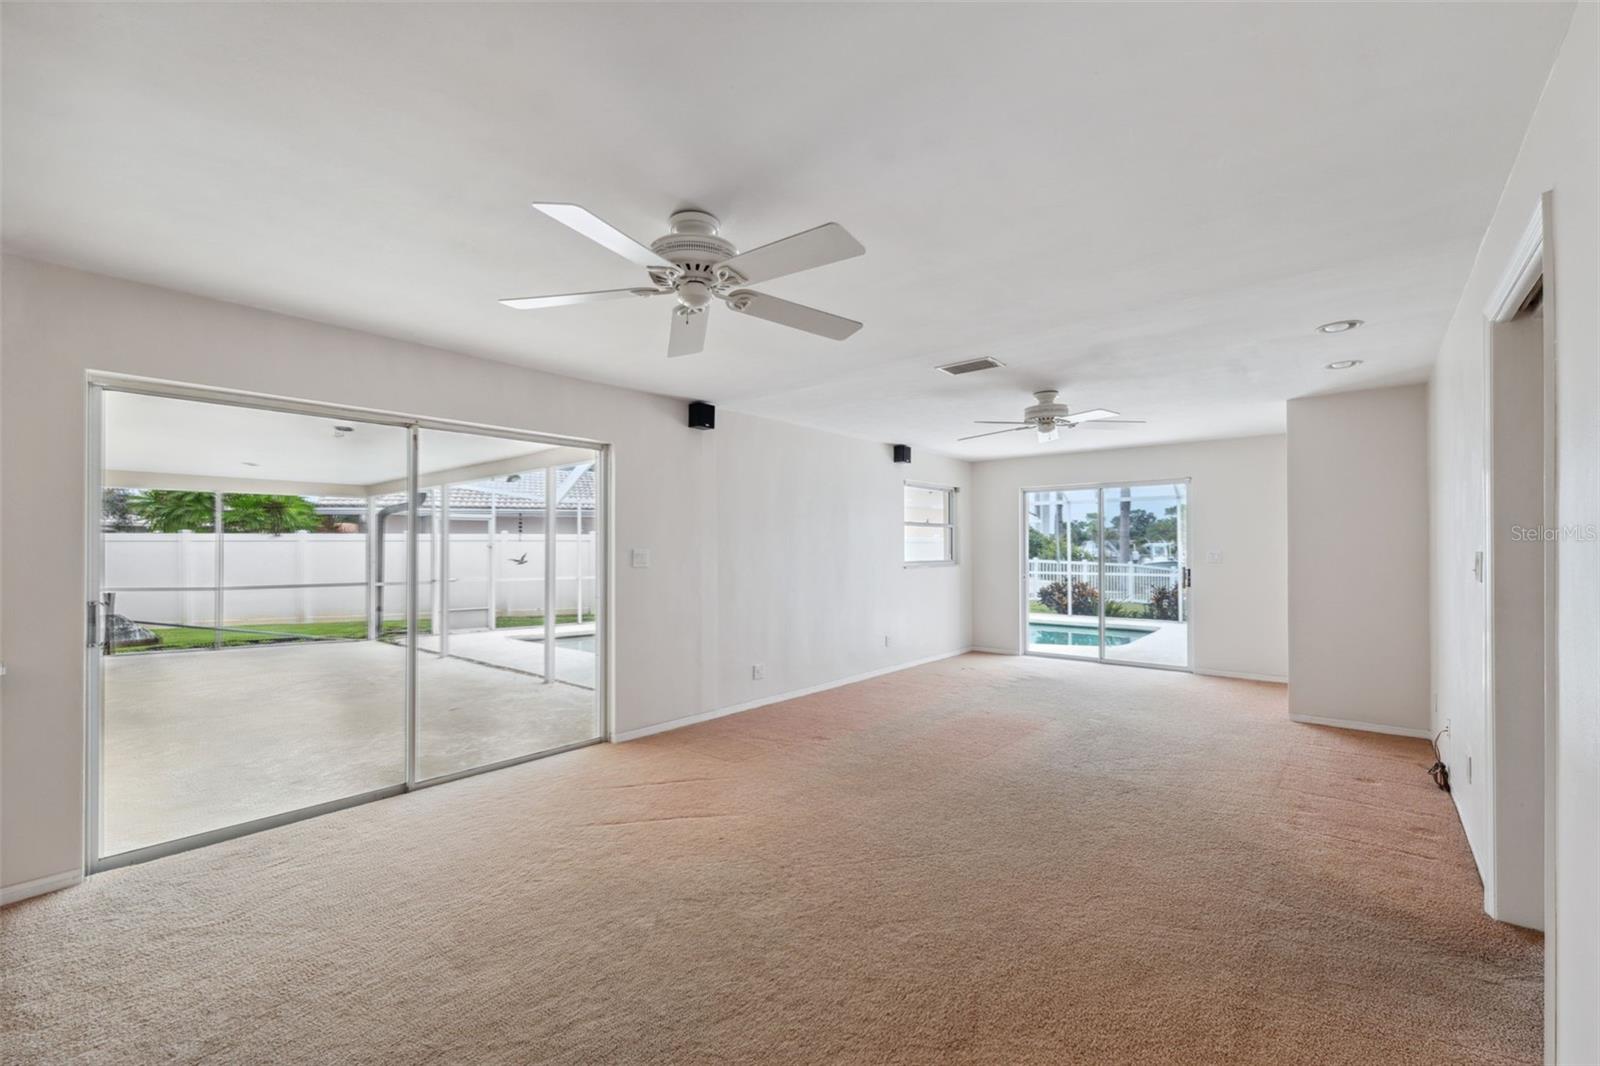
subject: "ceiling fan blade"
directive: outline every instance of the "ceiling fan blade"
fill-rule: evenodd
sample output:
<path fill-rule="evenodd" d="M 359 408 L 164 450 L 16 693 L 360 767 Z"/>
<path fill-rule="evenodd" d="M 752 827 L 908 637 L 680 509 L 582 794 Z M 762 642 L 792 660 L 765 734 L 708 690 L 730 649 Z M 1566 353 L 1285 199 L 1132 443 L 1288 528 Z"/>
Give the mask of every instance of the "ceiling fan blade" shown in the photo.
<path fill-rule="evenodd" d="M 696 313 L 690 314 L 675 310 L 672 316 L 671 330 L 669 338 L 668 357 L 672 358 L 699 353 L 704 349 L 709 313 L 709 309 L 705 308 Z"/>
<path fill-rule="evenodd" d="M 1013 426 L 1021 426 L 1032 425 L 1033 423 L 1024 421 L 1010 420 L 974 420 L 974 424 L 1002 425 Z"/>
<path fill-rule="evenodd" d="M 739 254 L 717 265 L 737 272 L 746 284 L 754 284 L 861 255 L 866 251 L 842 226 L 831 222 Z"/>
<path fill-rule="evenodd" d="M 845 340 L 863 327 L 862 323 L 786 300 L 747 290 L 732 292 L 725 300 L 732 310 L 779 324 L 836 340 Z"/>
<path fill-rule="evenodd" d="M 596 291 L 533 297 L 503 299 L 498 302 L 515 309 L 536 309 L 569 305 L 600 302 L 631 296 L 649 296 L 665 294 L 666 290 L 659 290 L 635 288 Z"/>
<path fill-rule="evenodd" d="M 1117 428 L 1125 426 L 1145 424 L 1145 420 L 1131 419 L 1108 419 L 1088 422 L 1082 424 L 1088 428 Z"/>
<path fill-rule="evenodd" d="M 621 299 L 625 296 L 666 296 L 668 291 L 663 288 L 604 288 L 594 293 L 561 293 L 557 296 L 517 296 L 511 299 L 502 299 L 501 303 L 521 311 L 535 311 L 541 307 L 565 307 L 569 304 L 599 304 L 612 299 Z"/>
<path fill-rule="evenodd" d="M 674 269 L 674 265 L 643 244 L 628 236 L 579 205 L 567 203 L 533 203 L 532 207 L 619 255 L 642 267 Z"/>
<path fill-rule="evenodd" d="M 1066 420 L 1075 423 L 1079 423 L 1107 419 L 1114 419 L 1119 416 L 1119 412 L 1103 409 L 1091 409 L 1083 412 L 1069 412 L 1066 416 Z"/>
<path fill-rule="evenodd" d="M 978 434 L 957 438 L 958 442 L 971 440 L 1001 434 L 1022 431 L 1033 427 L 1027 424 L 1008 429 L 996 430 Z"/>

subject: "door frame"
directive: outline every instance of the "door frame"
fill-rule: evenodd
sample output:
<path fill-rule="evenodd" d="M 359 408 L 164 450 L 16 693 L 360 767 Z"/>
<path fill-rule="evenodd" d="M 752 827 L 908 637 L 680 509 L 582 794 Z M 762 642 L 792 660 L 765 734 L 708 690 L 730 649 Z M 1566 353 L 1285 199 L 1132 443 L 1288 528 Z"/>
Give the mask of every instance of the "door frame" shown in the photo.
<path fill-rule="evenodd" d="M 86 374 L 85 549 L 83 601 L 86 605 L 84 665 L 84 872 L 92 874 L 170 855 L 377 800 L 612 740 L 615 721 L 612 678 L 612 447 L 610 442 L 464 421 L 101 372 Z M 416 551 L 417 520 L 414 508 L 407 530 L 407 644 L 404 705 L 405 779 L 385 787 L 101 857 L 104 687 L 100 638 L 105 611 L 87 606 L 100 599 L 104 580 L 104 533 L 101 514 L 104 486 L 103 394 L 121 392 L 401 427 L 407 431 L 405 492 L 414 500 L 418 484 L 418 432 L 425 429 L 471 434 L 587 450 L 595 452 L 595 583 L 595 688 L 597 737 L 424 780 L 416 779 L 418 561 Z"/>
<path fill-rule="evenodd" d="M 1024 486 L 1019 490 L 1018 503 L 1019 528 L 1018 547 L 1020 559 L 1018 576 L 1019 610 L 1019 654 L 1057 660 L 1089 661 L 1111 665 L 1178 672 L 1194 673 L 1194 617 L 1191 584 L 1187 590 L 1187 614 L 1185 624 L 1186 662 L 1183 666 L 1109 659 L 1105 657 L 1104 633 L 1106 624 L 1103 596 L 1098 620 L 1101 636 L 1098 656 L 1092 660 L 1080 656 L 1058 655 L 1030 651 L 1028 645 L 1029 604 L 1028 587 L 1028 494 L 1033 493 L 1096 490 L 1100 509 L 1104 509 L 1104 490 L 1113 487 L 1134 487 L 1184 484 L 1185 490 L 1184 507 L 1192 506 L 1192 476 L 1178 478 L 1115 480 L 1111 481 Z M 1099 588 L 1104 590 L 1104 524 L 1102 515 L 1098 535 L 1097 567 Z M 1181 564 L 1189 563 L 1188 539 L 1192 523 L 1184 523 L 1180 546 Z M 1193 568 L 1180 564 L 1179 580 L 1183 580 L 1182 570 Z"/>
<path fill-rule="evenodd" d="M 1483 599 L 1483 663 L 1484 753 L 1489 809 L 1485 830 L 1487 858 L 1480 866 L 1486 914 L 1497 918 L 1500 841 L 1497 823 L 1502 780 L 1495 742 L 1497 725 L 1494 667 L 1496 621 L 1493 596 L 1494 446 L 1493 402 L 1486 386 L 1491 384 L 1495 358 L 1494 327 L 1513 319 L 1536 283 L 1542 286 L 1544 322 L 1542 350 L 1543 484 L 1541 521 L 1547 531 L 1560 529 L 1559 497 L 1557 300 L 1559 295 L 1554 244 L 1554 192 L 1542 191 L 1482 310 L 1484 372 L 1482 507 L 1485 522 L 1479 592 Z M 1557 920 L 1559 735 L 1560 731 L 1559 598 L 1560 537 L 1543 537 L 1543 853 L 1544 1061 L 1557 1062 Z"/>

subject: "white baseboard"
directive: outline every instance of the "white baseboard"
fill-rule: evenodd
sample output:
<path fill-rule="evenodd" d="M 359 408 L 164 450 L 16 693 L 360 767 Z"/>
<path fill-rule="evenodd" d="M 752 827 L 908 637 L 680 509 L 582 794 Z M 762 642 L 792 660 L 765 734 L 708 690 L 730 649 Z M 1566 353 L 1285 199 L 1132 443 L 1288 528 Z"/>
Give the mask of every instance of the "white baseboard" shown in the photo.
<path fill-rule="evenodd" d="M 1289 680 L 1286 676 L 1228 671 L 1201 669 L 1196 668 L 1193 672 L 1200 675 L 1272 683 L 1287 684 Z"/>
<path fill-rule="evenodd" d="M 625 742 L 680 728 L 855 683 L 922 665 L 958 656 L 977 649 L 963 648 L 958 650 L 934 655 L 809 687 L 766 697 L 615 734 L 611 738 L 613 742 Z"/>
<path fill-rule="evenodd" d="M 975 645 L 968 650 L 974 652 L 1000 655 L 1019 656 L 1020 652 L 1014 647 L 1002 647 L 980 646 Z"/>
<path fill-rule="evenodd" d="M 6 905 L 39 895 L 74 886 L 83 880 L 84 876 L 82 869 L 77 869 L 0 888 L 0 906 Z"/>
<path fill-rule="evenodd" d="M 1432 734 L 1426 729 L 1422 729 L 1333 718 L 1290 714 L 1290 719 L 1296 722 L 1385 734 L 1430 739 Z"/>

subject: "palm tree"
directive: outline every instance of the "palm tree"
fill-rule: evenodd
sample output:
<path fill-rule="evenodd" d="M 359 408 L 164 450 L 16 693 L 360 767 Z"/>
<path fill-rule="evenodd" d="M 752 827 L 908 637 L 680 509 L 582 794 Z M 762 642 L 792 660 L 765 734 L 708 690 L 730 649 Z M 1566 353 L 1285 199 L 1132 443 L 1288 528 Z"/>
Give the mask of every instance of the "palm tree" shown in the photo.
<path fill-rule="evenodd" d="M 225 530 L 231 532 L 269 533 L 275 535 L 294 531 L 316 529 L 320 524 L 321 519 L 312 503 L 301 496 L 249 494 L 230 494 L 225 497 Z"/>
<path fill-rule="evenodd" d="M 152 532 L 169 533 L 185 530 L 196 531 L 212 531 L 214 527 L 215 494 L 209 492 L 162 490 L 147 490 L 128 499 L 128 509 L 144 521 Z"/>
<path fill-rule="evenodd" d="M 313 503 L 300 496 L 256 494 L 225 494 L 224 499 L 224 531 L 234 533 L 268 533 L 274 535 L 295 531 L 317 529 L 321 521 Z M 166 533 L 182 531 L 209 532 L 214 530 L 215 494 L 195 491 L 149 490 L 129 498 L 128 509 L 143 520 L 151 531 Z"/>

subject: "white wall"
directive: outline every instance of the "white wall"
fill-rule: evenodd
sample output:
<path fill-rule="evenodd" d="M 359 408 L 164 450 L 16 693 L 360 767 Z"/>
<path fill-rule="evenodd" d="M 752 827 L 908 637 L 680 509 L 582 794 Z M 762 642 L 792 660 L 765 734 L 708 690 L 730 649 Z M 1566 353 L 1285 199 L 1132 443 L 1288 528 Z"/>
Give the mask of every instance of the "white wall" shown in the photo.
<path fill-rule="evenodd" d="M 4 350 L 0 403 L 6 493 L 1 571 L 5 712 L 0 738 L 0 885 L 12 886 L 77 870 L 82 862 L 84 532 L 85 372 L 100 370 L 603 440 L 615 445 L 615 731 L 625 733 L 964 648 L 968 639 L 968 567 L 906 571 L 897 553 L 904 478 L 969 485 L 968 464 L 923 454 L 910 466 L 894 466 L 887 446 L 720 412 L 718 430 L 689 430 L 684 402 L 560 377 L 162 289 L 10 257 L 4 262 Z M 651 549 L 647 570 L 623 565 L 631 548 Z M 755 685 L 738 664 L 765 663 L 768 681 Z"/>
<path fill-rule="evenodd" d="M 973 469 L 973 644 L 993 650 L 1015 652 L 1021 647 L 1022 489 L 1190 477 L 1189 548 L 1193 578 L 1190 606 L 1195 670 L 1278 680 L 1287 679 L 1287 556 L 1286 449 L 1284 436 L 1264 436 L 1173 445 L 1056 454 L 976 464 Z M 1208 561 L 1212 552 L 1221 552 L 1220 561 Z"/>
<path fill-rule="evenodd" d="M 905 567 L 903 509 L 878 507 L 877 500 L 903 500 L 903 481 L 912 480 L 956 487 L 956 520 L 965 528 L 970 465 L 913 451 L 914 464 L 893 464 L 890 445 L 871 445 L 763 419 L 719 412 L 716 446 L 714 476 L 706 479 L 716 497 L 720 632 L 714 675 L 718 705 L 736 704 L 822 684 L 834 677 L 871 672 L 891 656 L 897 660 L 916 660 L 970 645 L 970 570 L 958 530 L 958 567 Z M 765 666 L 765 680 L 753 681 L 752 666 Z"/>
<path fill-rule="evenodd" d="M 1600 119 L 1600 8 L 1580 4 L 1491 222 L 1461 302 L 1441 344 L 1431 395 L 1434 685 L 1438 709 L 1434 724 L 1453 723 L 1446 756 L 1455 768 L 1452 793 L 1470 839 L 1485 839 L 1489 810 L 1481 779 L 1468 783 L 1460 768 L 1468 754 L 1484 755 L 1482 590 L 1471 574 L 1472 555 L 1484 546 L 1483 463 L 1484 307 L 1544 191 L 1553 191 L 1555 273 L 1547 321 L 1553 319 L 1557 348 L 1557 492 L 1560 524 L 1580 529 L 1600 523 L 1600 281 L 1600 204 L 1596 135 Z M 1558 544 L 1559 697 L 1553 768 L 1557 850 L 1554 915 L 1547 913 L 1546 959 L 1555 967 L 1555 992 L 1545 1003 L 1553 1018 L 1554 1060 L 1564 1063 L 1600 1063 L 1600 827 L 1600 544 L 1575 537 Z"/>
<path fill-rule="evenodd" d="M 1288 405 L 1289 668 L 1291 717 L 1426 736 L 1429 724 L 1429 594 L 1427 390 L 1425 384 L 1339 393 L 1291 400 Z"/>

